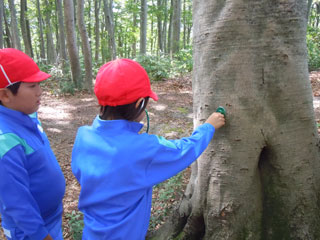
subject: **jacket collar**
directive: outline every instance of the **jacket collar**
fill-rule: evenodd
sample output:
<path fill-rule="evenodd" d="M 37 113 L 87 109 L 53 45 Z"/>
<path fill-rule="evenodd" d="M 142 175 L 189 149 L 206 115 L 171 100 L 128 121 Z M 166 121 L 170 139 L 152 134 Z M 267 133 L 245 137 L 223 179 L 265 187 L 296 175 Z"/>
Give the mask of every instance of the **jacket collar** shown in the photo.
<path fill-rule="evenodd" d="M 120 130 L 135 132 L 137 133 L 142 129 L 143 125 L 142 123 L 125 120 L 103 120 L 98 116 L 97 115 L 93 122 L 92 126 L 97 129 L 102 129 L 110 131 L 122 131 Z"/>
<path fill-rule="evenodd" d="M 35 124 L 33 120 L 33 119 L 37 119 L 37 113 L 35 113 L 28 115 L 23 113 L 19 111 L 14 110 L 0 105 L 0 117 L 1 115 L 6 119 L 11 119 L 9 120 L 17 124 L 22 125 L 29 127 L 35 126 L 33 125 Z"/>

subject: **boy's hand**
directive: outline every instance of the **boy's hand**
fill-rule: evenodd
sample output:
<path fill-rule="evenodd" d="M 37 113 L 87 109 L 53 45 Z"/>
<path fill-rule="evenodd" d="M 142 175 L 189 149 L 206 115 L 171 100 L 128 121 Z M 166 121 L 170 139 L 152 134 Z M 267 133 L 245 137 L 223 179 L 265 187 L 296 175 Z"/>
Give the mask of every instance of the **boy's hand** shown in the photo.
<path fill-rule="evenodd" d="M 221 127 L 225 125 L 225 118 L 223 114 L 217 112 L 213 112 L 215 113 L 212 113 L 206 121 L 206 123 L 208 123 L 212 125 L 215 129 L 219 129 Z"/>

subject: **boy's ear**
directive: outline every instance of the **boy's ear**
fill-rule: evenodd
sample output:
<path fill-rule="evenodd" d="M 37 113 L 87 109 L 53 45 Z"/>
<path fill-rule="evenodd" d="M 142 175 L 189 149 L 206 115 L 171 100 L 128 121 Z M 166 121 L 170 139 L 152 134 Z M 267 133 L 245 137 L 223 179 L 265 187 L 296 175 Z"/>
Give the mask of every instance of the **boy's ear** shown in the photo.
<path fill-rule="evenodd" d="M 2 103 L 6 103 L 10 100 L 9 93 L 10 95 L 10 90 L 6 88 L 0 88 L 0 100 Z"/>
<path fill-rule="evenodd" d="M 143 98 L 139 98 L 136 103 L 135 108 L 139 108 L 139 107 L 142 101 L 143 102 L 146 100 Z"/>

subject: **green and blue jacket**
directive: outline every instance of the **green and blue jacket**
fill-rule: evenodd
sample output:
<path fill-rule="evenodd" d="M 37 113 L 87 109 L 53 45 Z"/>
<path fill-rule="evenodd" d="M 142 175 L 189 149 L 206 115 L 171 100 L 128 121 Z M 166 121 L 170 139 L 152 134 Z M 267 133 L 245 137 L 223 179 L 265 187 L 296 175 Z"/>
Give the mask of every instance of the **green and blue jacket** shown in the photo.
<path fill-rule="evenodd" d="M 8 239 L 22 239 L 39 240 L 44 238 L 48 234 L 52 235 L 53 239 L 60 239 L 59 234 L 61 235 L 62 201 L 65 190 L 65 180 L 60 167 L 51 149 L 48 139 L 41 126 L 36 114 L 31 115 L 27 115 L 21 112 L 10 109 L 0 105 L 0 210 L 4 232 Z M 59 227 L 56 226 L 60 223 Z"/>
<path fill-rule="evenodd" d="M 138 134 L 143 125 L 139 123 L 123 120 L 104 121 L 97 117 L 91 126 L 84 126 L 78 129 L 72 155 L 72 170 L 81 186 L 81 191 L 79 199 L 79 208 L 84 214 L 84 223 L 83 240 L 105 239 L 112 240 L 140 240 L 145 239 L 149 223 L 151 209 L 152 191 L 153 186 L 175 175 L 196 160 L 209 144 L 213 136 L 215 130 L 213 126 L 207 123 L 198 127 L 190 137 L 174 140 L 168 140 L 164 138 L 144 133 Z"/>

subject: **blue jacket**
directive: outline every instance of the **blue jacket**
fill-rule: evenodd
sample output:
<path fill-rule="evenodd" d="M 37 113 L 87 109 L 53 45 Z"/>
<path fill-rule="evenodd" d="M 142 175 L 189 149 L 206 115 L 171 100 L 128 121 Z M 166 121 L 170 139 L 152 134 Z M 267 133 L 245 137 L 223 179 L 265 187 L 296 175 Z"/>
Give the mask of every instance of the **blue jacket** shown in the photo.
<path fill-rule="evenodd" d="M 65 179 L 58 163 L 52 151 L 48 140 L 35 114 L 29 116 L 21 112 L 10 109 L 0 105 L 0 211 L 5 235 L 10 239 L 21 239 L 40 240 L 50 233 L 54 239 L 61 239 L 57 236 L 61 230 L 62 208 L 62 200 L 65 190 Z M 55 226 L 60 223 L 60 230 Z"/>
<path fill-rule="evenodd" d="M 81 190 L 79 200 L 79 208 L 84 214 L 84 224 L 83 239 L 88 240 L 144 240 L 148 228 L 150 216 L 152 195 L 152 187 L 157 184 L 173 176 L 190 165 L 206 148 L 214 134 L 214 127 L 209 124 L 204 124 L 198 127 L 190 137 L 177 140 L 169 140 L 153 135 L 137 133 L 143 128 L 141 123 L 119 120 L 105 121 L 97 117 L 94 121 L 92 126 L 86 126 L 79 128 L 72 153 L 72 170 L 81 185 Z"/>

